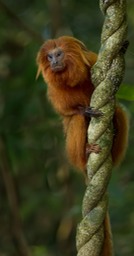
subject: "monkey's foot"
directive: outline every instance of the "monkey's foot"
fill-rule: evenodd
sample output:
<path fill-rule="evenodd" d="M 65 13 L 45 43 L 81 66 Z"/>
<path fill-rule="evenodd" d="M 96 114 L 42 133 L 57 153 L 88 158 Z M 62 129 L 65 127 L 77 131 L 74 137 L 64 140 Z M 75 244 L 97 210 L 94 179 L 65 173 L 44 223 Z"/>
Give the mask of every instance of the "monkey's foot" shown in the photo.
<path fill-rule="evenodd" d="M 86 147 L 86 156 L 88 157 L 91 152 L 92 152 L 97 154 L 101 152 L 101 149 L 99 145 L 97 144 L 87 144 Z"/>
<path fill-rule="evenodd" d="M 103 115 L 103 113 L 99 110 L 95 109 L 92 107 L 87 107 L 79 106 L 78 109 L 80 114 L 84 115 L 88 117 L 99 117 Z"/>

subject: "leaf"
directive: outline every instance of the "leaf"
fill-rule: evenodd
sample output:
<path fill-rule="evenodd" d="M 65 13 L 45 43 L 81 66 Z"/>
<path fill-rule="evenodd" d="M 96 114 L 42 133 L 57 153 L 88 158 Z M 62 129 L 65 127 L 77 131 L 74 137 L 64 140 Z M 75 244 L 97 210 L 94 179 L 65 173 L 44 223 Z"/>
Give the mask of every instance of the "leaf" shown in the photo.
<path fill-rule="evenodd" d="M 49 255 L 46 247 L 39 245 L 41 246 L 33 246 L 32 249 L 32 255 L 35 256 L 40 256 L 47 255 L 45 256 Z"/>
<path fill-rule="evenodd" d="M 134 86 L 132 85 L 128 85 L 124 84 L 126 85 L 122 85 L 117 94 L 117 97 L 120 99 L 122 99 L 130 101 L 134 101 Z"/>

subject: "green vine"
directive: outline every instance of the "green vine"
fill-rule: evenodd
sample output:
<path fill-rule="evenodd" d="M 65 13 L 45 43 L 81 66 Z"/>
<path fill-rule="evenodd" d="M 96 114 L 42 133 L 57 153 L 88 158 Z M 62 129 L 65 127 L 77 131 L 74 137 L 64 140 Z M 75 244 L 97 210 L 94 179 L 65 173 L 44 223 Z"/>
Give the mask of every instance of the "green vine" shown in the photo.
<path fill-rule="evenodd" d="M 126 15 L 126 0 L 100 0 L 100 7 L 105 17 L 101 38 L 101 47 L 98 55 L 98 59 L 91 72 L 92 74 L 92 81 L 96 88 L 93 93 L 90 105 L 91 106 L 102 111 L 103 116 L 96 118 L 92 118 L 88 130 L 88 143 L 91 144 L 97 143 L 100 147 L 102 151 L 98 154 L 92 153 L 89 157 L 87 165 L 87 188 L 84 196 L 82 213 L 83 219 L 79 225 L 77 231 L 76 244 L 78 252 L 77 256 L 98 256 L 102 255 L 102 249 L 104 241 L 104 221 L 108 208 L 108 204 L 107 187 L 111 176 L 112 168 L 111 150 L 113 137 L 113 128 L 112 121 L 115 108 L 115 93 L 117 92 L 123 78 L 125 67 L 124 56 L 126 45 L 127 26 Z"/>

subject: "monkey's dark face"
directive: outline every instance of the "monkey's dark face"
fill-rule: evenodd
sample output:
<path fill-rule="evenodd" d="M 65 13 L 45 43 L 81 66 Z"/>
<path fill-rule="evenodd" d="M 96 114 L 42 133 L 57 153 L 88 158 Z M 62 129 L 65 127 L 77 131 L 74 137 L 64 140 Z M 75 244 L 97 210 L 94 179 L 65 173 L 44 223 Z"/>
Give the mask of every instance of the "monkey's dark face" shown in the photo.
<path fill-rule="evenodd" d="M 47 58 L 50 64 L 51 70 L 55 72 L 59 72 L 63 70 L 64 70 L 65 66 L 64 57 L 64 53 L 62 49 L 58 47 L 56 48 L 55 48 L 49 51 L 47 55 Z"/>

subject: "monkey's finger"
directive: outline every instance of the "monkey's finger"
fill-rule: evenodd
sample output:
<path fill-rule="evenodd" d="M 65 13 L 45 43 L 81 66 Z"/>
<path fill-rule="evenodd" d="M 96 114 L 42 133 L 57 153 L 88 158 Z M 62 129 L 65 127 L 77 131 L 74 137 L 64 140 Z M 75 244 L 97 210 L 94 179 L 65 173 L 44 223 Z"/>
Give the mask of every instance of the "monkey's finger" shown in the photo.
<path fill-rule="evenodd" d="M 100 110 L 96 109 L 95 109 L 92 107 L 86 107 L 85 110 L 85 115 L 89 117 L 98 117 L 103 116 L 103 114 Z"/>

